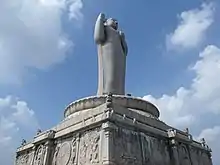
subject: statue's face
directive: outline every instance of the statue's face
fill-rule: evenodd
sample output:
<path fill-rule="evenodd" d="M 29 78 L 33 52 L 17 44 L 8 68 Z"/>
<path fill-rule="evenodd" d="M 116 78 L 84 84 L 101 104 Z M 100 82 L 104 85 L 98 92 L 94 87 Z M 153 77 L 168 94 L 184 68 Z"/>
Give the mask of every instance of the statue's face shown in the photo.
<path fill-rule="evenodd" d="M 109 26 L 110 26 L 116 30 L 118 29 L 118 23 L 116 19 L 110 18 L 108 20 L 107 18 L 106 25 Z"/>

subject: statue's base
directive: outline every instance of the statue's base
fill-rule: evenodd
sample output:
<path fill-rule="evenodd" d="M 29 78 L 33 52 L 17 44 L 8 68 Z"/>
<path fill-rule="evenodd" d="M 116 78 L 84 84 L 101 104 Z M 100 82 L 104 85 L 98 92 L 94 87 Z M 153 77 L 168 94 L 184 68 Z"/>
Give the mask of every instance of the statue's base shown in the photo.
<path fill-rule="evenodd" d="M 212 165 L 210 150 L 209 148 L 193 140 L 191 135 L 171 127 L 158 119 L 160 113 L 154 105 L 146 101 L 134 97 L 118 96 L 94 96 L 74 102 L 67 107 L 65 111 L 65 119 L 55 127 L 48 131 L 43 132 L 37 135 L 30 143 L 27 143 L 17 149 L 16 165 L 93 165 L 91 164 L 99 165 L 103 164 L 108 165 L 196 165 Z"/>

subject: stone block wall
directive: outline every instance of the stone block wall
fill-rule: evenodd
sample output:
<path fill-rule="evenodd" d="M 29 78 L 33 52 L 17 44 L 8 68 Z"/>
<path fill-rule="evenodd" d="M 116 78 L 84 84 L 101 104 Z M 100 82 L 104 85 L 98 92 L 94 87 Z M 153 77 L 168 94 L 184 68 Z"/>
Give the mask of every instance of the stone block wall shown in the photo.
<path fill-rule="evenodd" d="M 159 120 L 159 112 L 155 106 L 150 103 L 137 98 L 121 96 L 108 97 L 104 96 L 97 97 L 91 97 L 72 103 L 65 111 L 65 116 L 64 120 L 50 130 L 38 133 L 31 142 L 23 144 L 17 149 L 16 165 L 212 165 L 210 148 L 206 144 L 204 139 L 201 143 L 194 141 L 189 131 L 182 131 L 174 128 Z M 105 99 L 107 100 L 105 104 Z"/>
<path fill-rule="evenodd" d="M 173 143 L 172 139 L 156 136 L 158 135 L 150 135 L 146 132 L 141 132 L 137 130 L 127 128 L 110 122 L 106 122 L 95 128 L 69 134 L 66 135 L 57 139 L 45 139 L 42 141 L 35 144 L 34 143 L 26 144 L 22 150 L 17 154 L 16 165 L 99 165 L 103 164 L 120 165 L 212 165 L 209 153 L 204 150 L 193 147 L 189 144 L 185 144 L 182 142 L 176 141 Z"/>

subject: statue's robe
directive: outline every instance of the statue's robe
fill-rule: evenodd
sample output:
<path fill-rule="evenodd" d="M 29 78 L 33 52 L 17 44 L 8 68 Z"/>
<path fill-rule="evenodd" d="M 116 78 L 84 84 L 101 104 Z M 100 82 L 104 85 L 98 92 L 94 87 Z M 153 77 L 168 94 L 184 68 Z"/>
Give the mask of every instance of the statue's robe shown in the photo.
<path fill-rule="evenodd" d="M 99 74 L 98 89 L 97 94 L 99 95 L 106 94 L 110 93 L 118 95 L 124 95 L 125 93 L 125 82 L 126 62 L 127 46 L 123 35 L 122 35 L 116 30 L 109 26 L 104 25 L 102 20 L 98 18 L 96 23 L 94 37 L 96 44 L 97 42 L 98 48 L 99 70 Z"/>

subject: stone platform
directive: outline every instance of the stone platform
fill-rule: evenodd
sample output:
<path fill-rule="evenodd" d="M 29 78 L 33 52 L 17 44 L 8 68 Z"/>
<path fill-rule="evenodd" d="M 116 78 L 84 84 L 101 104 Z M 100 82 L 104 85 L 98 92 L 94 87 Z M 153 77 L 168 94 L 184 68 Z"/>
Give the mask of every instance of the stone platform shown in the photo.
<path fill-rule="evenodd" d="M 17 149 L 16 165 L 99 165 L 103 164 L 108 165 L 212 165 L 211 156 L 211 151 L 204 141 L 202 143 L 194 141 L 189 133 L 174 128 L 159 120 L 159 111 L 153 104 L 142 99 L 128 96 L 106 95 L 101 96 L 94 96 L 78 100 L 70 104 L 64 111 L 64 120 L 56 126 L 47 131 L 39 133 L 29 143 L 24 143 Z"/>
<path fill-rule="evenodd" d="M 71 103 L 71 104 L 67 106 L 65 110 L 64 115 L 65 118 L 68 117 L 77 112 L 92 109 L 97 107 L 107 102 L 111 102 L 115 105 L 117 105 L 137 112 L 142 113 L 146 116 L 149 116 L 157 118 L 159 117 L 159 112 L 157 108 L 151 103 L 140 98 L 128 96 L 118 95 L 109 96 L 105 95 L 100 95 L 102 96 L 93 96 L 81 99 Z"/>

